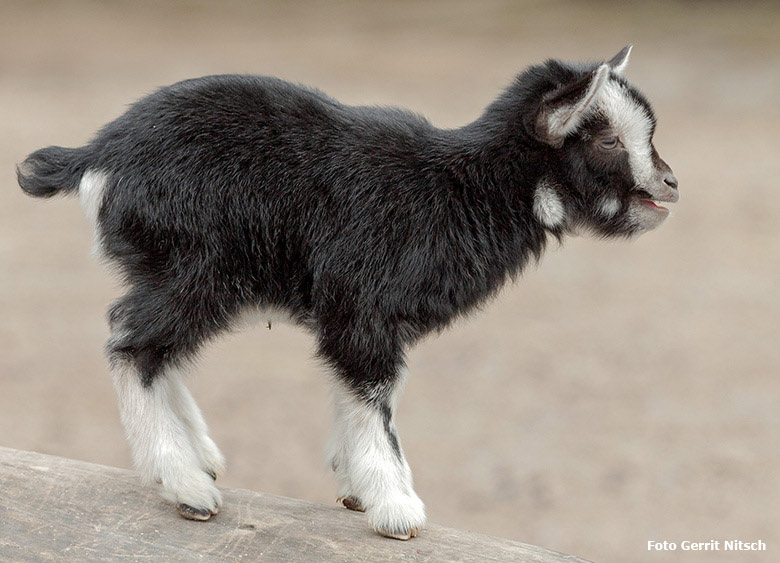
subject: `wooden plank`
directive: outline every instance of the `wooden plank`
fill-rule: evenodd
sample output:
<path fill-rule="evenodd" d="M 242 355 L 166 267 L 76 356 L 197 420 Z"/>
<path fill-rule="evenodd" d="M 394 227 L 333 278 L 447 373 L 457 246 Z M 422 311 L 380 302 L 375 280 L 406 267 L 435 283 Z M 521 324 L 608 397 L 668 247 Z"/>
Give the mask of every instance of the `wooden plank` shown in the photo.
<path fill-rule="evenodd" d="M 187 521 L 179 517 L 173 507 L 165 504 L 151 488 L 143 487 L 133 472 L 79 461 L 0 447 L 0 560 L 19 562 L 60 561 L 168 561 L 172 562 L 273 561 L 517 561 L 533 563 L 582 563 L 582 559 L 503 539 L 430 525 L 418 538 L 405 542 L 378 537 L 367 526 L 364 515 L 333 506 L 325 506 L 243 490 L 222 489 L 225 505 L 222 511 L 208 522 Z"/>

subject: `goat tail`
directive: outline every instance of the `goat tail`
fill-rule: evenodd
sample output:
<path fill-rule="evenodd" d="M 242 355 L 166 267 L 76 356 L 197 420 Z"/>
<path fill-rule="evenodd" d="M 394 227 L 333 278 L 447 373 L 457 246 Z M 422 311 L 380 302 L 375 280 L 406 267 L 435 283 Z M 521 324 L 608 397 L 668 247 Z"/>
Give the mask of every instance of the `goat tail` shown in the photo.
<path fill-rule="evenodd" d="M 17 166 L 17 180 L 23 191 L 29 195 L 36 197 L 50 197 L 60 192 L 65 193 L 71 192 L 77 189 L 82 176 L 86 168 L 86 147 L 76 148 L 68 148 L 53 146 L 38 150 L 29 155 L 24 162 Z"/>

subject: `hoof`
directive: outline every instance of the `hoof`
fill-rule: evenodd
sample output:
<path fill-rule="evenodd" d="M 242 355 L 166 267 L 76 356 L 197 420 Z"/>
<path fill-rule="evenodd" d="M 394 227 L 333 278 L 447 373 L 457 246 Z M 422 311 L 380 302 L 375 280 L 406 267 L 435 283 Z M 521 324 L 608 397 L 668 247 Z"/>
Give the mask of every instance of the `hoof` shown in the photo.
<path fill-rule="evenodd" d="M 184 467 L 179 474 L 168 482 L 164 480 L 160 487 L 160 493 L 163 499 L 173 504 L 182 517 L 192 520 L 207 520 L 213 515 L 217 514 L 222 503 L 221 495 L 210 475 L 204 471 L 198 470 L 192 471 Z"/>
<path fill-rule="evenodd" d="M 418 535 L 425 525 L 425 516 L 424 505 L 417 495 L 413 493 L 391 497 L 376 505 L 368 507 L 367 514 L 370 526 L 379 534 L 386 537 L 401 540 L 408 540 Z"/>
<path fill-rule="evenodd" d="M 360 512 L 364 512 L 365 510 L 361 505 L 359 500 L 353 496 L 346 496 L 344 497 L 340 497 L 336 500 L 339 502 L 347 509 Z"/>
<path fill-rule="evenodd" d="M 186 519 L 200 521 L 205 521 L 210 519 L 212 515 L 216 514 L 218 511 L 218 507 L 213 510 L 205 508 L 204 509 L 196 508 L 186 504 L 178 503 L 176 506 L 177 510 L 182 517 Z"/>
<path fill-rule="evenodd" d="M 392 532 L 384 530 L 378 529 L 377 532 L 381 535 L 393 539 L 404 541 L 408 540 L 417 536 L 419 532 L 419 528 L 413 528 L 405 533 Z"/>

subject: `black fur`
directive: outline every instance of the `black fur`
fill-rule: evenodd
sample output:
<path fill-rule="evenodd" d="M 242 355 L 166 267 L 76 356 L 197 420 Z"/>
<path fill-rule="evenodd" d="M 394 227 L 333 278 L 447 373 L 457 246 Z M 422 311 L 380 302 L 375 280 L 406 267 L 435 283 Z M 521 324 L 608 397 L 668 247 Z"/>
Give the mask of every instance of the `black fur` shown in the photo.
<path fill-rule="evenodd" d="M 61 191 L 68 192 L 76 189 L 85 170 L 86 158 L 89 153 L 88 147 L 76 148 L 66 148 L 53 146 L 39 150 L 29 155 L 22 166 L 17 167 L 17 179 L 20 186 L 27 194 L 37 197 L 49 197 Z"/>
<path fill-rule="evenodd" d="M 132 359 L 148 385 L 165 365 L 192 356 L 204 341 L 226 329 L 245 306 L 268 305 L 288 310 L 297 322 L 316 332 L 319 353 L 360 397 L 385 404 L 409 344 L 479 306 L 542 251 L 549 236 L 561 236 L 561 228 L 545 228 L 532 213 L 534 188 L 541 176 L 551 174 L 562 184 L 574 215 L 591 216 L 595 186 L 605 183 L 625 192 L 625 170 L 602 171 L 590 161 L 583 137 L 572 136 L 560 150 L 542 142 L 533 127 L 546 95 L 569 85 L 573 97 L 594 69 L 552 62 L 526 70 L 475 122 L 458 129 L 441 131 L 419 116 L 400 109 L 345 106 L 319 92 L 272 78 L 253 76 L 215 76 L 185 81 L 162 89 L 134 104 L 125 114 L 102 129 L 90 144 L 78 149 L 48 148 L 32 154 L 20 168 L 19 183 L 26 192 L 41 197 L 75 189 L 86 170 L 102 171 L 109 177 L 98 219 L 103 254 L 118 267 L 130 289 L 109 311 L 113 334 L 109 347 L 110 357 Z M 626 234 L 618 218 L 599 227 L 607 234 Z M 396 440 L 388 419 L 388 437 Z"/>
<path fill-rule="evenodd" d="M 386 404 L 382 404 L 381 409 L 383 420 L 383 425 L 385 433 L 391 448 L 399 461 L 402 459 L 402 455 L 398 438 L 393 422 L 393 414 L 391 408 Z"/>

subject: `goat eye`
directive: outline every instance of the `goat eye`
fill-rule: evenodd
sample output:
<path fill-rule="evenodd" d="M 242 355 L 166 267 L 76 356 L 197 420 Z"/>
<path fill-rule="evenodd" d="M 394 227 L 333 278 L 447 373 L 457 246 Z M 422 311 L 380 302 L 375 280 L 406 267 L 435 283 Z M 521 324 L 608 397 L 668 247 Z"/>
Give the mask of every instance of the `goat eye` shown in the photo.
<path fill-rule="evenodd" d="M 611 137 L 607 138 L 602 138 L 599 142 L 600 147 L 607 150 L 611 150 L 615 149 L 618 145 L 619 141 L 618 137 Z"/>

